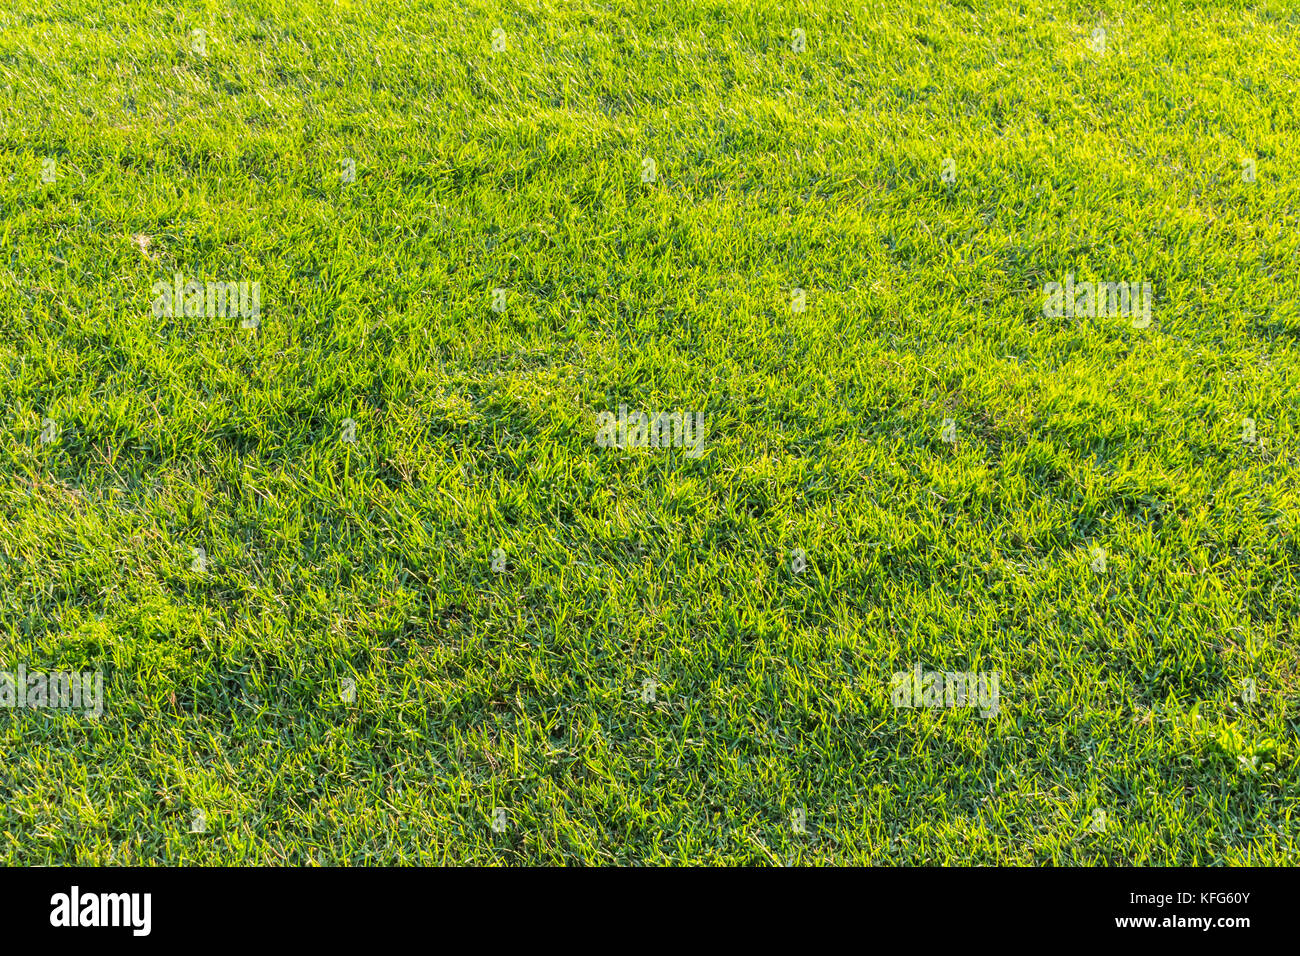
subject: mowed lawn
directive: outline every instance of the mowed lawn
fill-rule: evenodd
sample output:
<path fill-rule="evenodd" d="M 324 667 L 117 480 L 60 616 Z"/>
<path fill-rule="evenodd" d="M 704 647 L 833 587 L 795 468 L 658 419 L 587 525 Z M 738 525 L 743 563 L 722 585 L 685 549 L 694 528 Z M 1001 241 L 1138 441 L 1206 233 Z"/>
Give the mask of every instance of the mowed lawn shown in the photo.
<path fill-rule="evenodd" d="M 102 672 L 104 713 L 0 708 L 0 862 L 11 864 L 1295 864 L 1299 840 L 1300 372 L 1298 281 L 1300 14 L 1292 3 L 875 2 L 236 2 L 221 4 L 10 0 L 0 22 L 0 671 Z M 598 420 L 620 410 L 703 415 L 700 451 L 598 443 Z M 895 707 L 893 675 L 917 670 L 998 678 L 996 714 L 970 706 Z M 1045 313 L 1045 287 L 1069 281 L 1151 283 L 1151 316 Z M 258 283 L 258 317 L 157 306 L 178 273 L 185 281 Z"/>

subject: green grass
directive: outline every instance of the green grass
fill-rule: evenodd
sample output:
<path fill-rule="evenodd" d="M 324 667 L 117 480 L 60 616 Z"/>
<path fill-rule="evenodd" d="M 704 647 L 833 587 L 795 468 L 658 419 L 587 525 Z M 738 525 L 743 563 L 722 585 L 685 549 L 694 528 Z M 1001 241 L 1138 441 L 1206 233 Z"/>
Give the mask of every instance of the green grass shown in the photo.
<path fill-rule="evenodd" d="M 0 13 L 0 618 L 0 666 L 104 671 L 104 716 L 0 710 L 0 863 L 453 863 L 1294 864 L 1297 860 L 1300 375 L 1296 132 L 1300 13 L 1284 0 L 1095 6 L 1079 2 L 720 3 L 253 2 L 167 5 L 14 0 Z M 597 447 L 596 415 L 619 408 L 705 413 L 705 453 Z M 1153 320 L 1044 317 L 1043 284 L 1064 277 L 1153 282 Z M 914 668 L 999 673 L 1001 712 L 893 707 L 890 675 Z M 261 284 L 261 321 L 152 314 L 152 284 L 174 275 Z M 190 51 L 192 29 L 206 30 L 207 56 Z"/>

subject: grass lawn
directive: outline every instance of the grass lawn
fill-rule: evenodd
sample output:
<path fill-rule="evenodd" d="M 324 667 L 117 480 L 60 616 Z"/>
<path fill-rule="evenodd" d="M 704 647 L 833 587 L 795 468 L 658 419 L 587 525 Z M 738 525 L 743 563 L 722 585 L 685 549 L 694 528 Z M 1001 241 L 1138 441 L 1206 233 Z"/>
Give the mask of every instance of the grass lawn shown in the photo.
<path fill-rule="evenodd" d="M 559 2 L 240 0 L 226 4 L 9 0 L 0 17 L 0 670 L 102 673 L 102 714 L 15 705 L 0 710 L 0 864 L 1296 864 L 1300 840 L 1300 551 L 1299 12 L 1289 0 L 1094 5 L 1080 2 Z M 1052 283 L 1134 283 L 1132 315 L 1076 302 L 1072 315 L 1046 305 Z M 662 448 L 636 445 L 638 412 L 681 414 L 687 426 Z M 916 673 L 972 676 L 937 703 Z M 206 296 L 207 283 L 246 283 L 241 311 Z"/>

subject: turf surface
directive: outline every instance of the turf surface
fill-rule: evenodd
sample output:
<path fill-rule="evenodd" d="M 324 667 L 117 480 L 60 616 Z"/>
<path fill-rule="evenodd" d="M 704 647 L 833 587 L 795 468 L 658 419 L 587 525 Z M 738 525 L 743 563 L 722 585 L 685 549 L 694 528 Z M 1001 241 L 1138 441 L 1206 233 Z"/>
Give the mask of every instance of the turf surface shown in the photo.
<path fill-rule="evenodd" d="M 16 708 L 0 711 L 0 862 L 10 864 L 721 863 L 1280 864 L 1297 862 L 1299 407 L 1296 132 L 1300 13 L 1289 3 L 724 3 L 238 2 L 227 5 L 11 0 L 0 14 L 0 564 L 0 668 L 103 672 L 103 715 Z M 703 414 L 702 451 L 598 444 L 598 417 L 621 410 Z M 1044 287 L 1074 281 L 1152 283 L 1152 318 L 1045 315 Z M 998 708 L 894 706 L 892 675 L 922 670 L 998 676 Z M 176 277 L 259 284 L 258 317 L 154 307 Z"/>

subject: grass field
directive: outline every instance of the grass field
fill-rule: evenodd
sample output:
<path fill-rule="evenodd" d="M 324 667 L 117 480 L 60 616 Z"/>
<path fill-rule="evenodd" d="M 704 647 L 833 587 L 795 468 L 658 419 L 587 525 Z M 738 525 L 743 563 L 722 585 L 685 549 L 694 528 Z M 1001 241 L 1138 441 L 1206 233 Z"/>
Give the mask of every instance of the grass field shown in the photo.
<path fill-rule="evenodd" d="M 102 673 L 102 714 L 12 706 L 0 712 L 0 862 L 10 864 L 1296 864 L 1299 825 L 1300 309 L 1298 298 L 1300 14 L 1292 3 L 829 2 L 234 2 L 226 5 L 13 0 L 0 13 L 0 670 Z M 1113 313 L 1049 315 L 1046 288 L 1069 281 L 1150 283 L 1150 320 Z M 621 409 L 703 415 L 699 446 L 611 447 L 599 431 Z M 921 670 L 996 678 L 996 706 L 897 706 L 895 677 Z M 257 315 L 186 294 L 188 281 L 258 283 Z"/>

